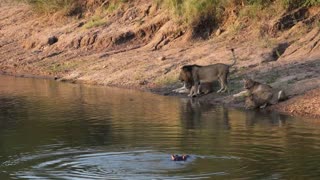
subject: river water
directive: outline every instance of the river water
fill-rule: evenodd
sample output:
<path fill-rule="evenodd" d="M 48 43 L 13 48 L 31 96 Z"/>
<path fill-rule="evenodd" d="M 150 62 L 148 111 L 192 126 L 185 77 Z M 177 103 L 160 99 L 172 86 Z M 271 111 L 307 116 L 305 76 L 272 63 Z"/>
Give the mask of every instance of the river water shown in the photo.
<path fill-rule="evenodd" d="M 0 179 L 69 179 L 73 180 L 92 179 L 270 179 L 315 179 L 320 176 L 320 121 L 313 119 L 294 118 L 273 113 L 253 112 L 221 107 L 210 107 L 193 100 L 174 97 L 166 97 L 138 91 L 75 84 L 61 83 L 50 80 L 38 79 L 19 78 L 0 76 Z M 191 157 L 183 162 L 170 161 L 170 154 L 187 154 Z"/>

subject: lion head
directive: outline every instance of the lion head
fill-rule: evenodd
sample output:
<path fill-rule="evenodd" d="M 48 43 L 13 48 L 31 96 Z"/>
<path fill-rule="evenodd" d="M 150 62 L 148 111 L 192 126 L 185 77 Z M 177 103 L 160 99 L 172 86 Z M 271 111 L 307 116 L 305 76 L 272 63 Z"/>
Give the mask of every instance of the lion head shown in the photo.
<path fill-rule="evenodd" d="M 249 89 L 255 86 L 256 84 L 257 83 L 253 80 L 248 78 L 244 78 L 243 80 L 244 86 L 245 89 Z"/>
<path fill-rule="evenodd" d="M 185 83 L 186 87 L 189 89 L 191 89 L 192 85 L 193 87 L 194 82 L 192 76 L 192 66 L 190 65 L 186 66 L 184 66 L 182 67 L 180 72 L 179 79 L 180 81 Z"/>

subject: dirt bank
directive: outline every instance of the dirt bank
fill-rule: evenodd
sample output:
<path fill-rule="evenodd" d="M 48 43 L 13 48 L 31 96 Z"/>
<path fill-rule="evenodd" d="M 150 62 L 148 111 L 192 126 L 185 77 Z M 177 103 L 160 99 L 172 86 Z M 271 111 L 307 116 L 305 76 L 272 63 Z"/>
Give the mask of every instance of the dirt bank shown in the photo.
<path fill-rule="evenodd" d="M 22 75 L 32 75 L 50 77 L 61 81 L 80 82 L 93 84 L 150 90 L 161 94 L 172 95 L 172 89 L 182 86 L 176 81 L 181 65 L 192 64 L 206 65 L 220 62 L 230 64 L 233 60 L 229 49 L 234 48 L 238 59 L 237 63 L 231 70 L 230 80 L 231 94 L 242 91 L 241 79 L 245 76 L 249 76 L 261 82 L 270 84 L 274 87 L 284 89 L 290 97 L 289 101 L 277 105 L 275 110 L 295 115 L 309 115 L 318 116 L 319 103 L 313 99 L 319 99 L 320 75 L 320 12 L 318 7 L 300 9 L 290 12 L 286 12 L 265 22 L 257 29 L 250 26 L 238 28 L 234 28 L 235 24 L 239 24 L 237 17 L 231 17 L 226 20 L 226 24 L 209 33 L 208 39 L 191 39 L 192 31 L 181 26 L 164 11 L 149 1 L 140 0 L 100 17 L 100 24 L 93 24 L 92 16 L 82 18 L 76 17 L 62 17 L 58 14 L 47 16 L 40 16 L 32 11 L 28 5 L 2 3 L 0 7 L 0 70 L 1 74 Z M 233 102 L 231 96 L 213 93 L 198 99 L 214 104 L 221 103 L 238 106 L 243 104 Z M 292 17 L 297 17 L 292 24 Z"/>
<path fill-rule="evenodd" d="M 301 116 L 308 116 L 316 118 L 320 118 L 320 88 L 313 90 L 306 93 L 302 95 L 298 95 L 297 97 L 287 100 L 287 101 L 280 104 L 276 105 L 272 108 L 277 110 L 283 112 L 294 115 Z"/>

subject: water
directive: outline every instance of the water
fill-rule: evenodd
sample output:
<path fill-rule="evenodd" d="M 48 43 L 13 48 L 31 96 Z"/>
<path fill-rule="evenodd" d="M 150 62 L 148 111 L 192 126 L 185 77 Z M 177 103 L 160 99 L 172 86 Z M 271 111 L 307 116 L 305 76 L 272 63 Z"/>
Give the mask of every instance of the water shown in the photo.
<path fill-rule="evenodd" d="M 320 176 L 320 121 L 309 119 L 293 118 L 273 113 L 246 111 L 221 107 L 210 107 L 195 101 L 173 97 L 165 97 L 152 94 L 128 90 L 61 83 L 49 80 L 19 78 L 0 76 L 0 179 L 69 179 L 73 180 L 96 179 L 274 179 L 315 179 Z M 170 154 L 189 154 L 191 158 L 184 162 L 175 162 L 170 160 Z"/>

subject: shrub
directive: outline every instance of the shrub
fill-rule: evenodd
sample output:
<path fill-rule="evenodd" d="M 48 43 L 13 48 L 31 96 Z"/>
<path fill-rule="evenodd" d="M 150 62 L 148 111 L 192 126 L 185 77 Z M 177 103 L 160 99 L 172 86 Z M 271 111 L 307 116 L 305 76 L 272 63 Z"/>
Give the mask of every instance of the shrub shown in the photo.
<path fill-rule="evenodd" d="M 110 13 L 116 10 L 124 3 L 128 3 L 131 1 L 127 0 L 112 0 L 108 1 L 98 0 L 93 3 L 86 4 L 88 0 L 15 0 L 19 2 L 24 2 L 29 4 L 33 6 L 34 10 L 40 13 L 44 13 L 48 14 L 53 13 L 60 11 L 64 11 L 64 14 L 69 15 L 75 15 L 80 13 L 85 10 L 89 9 L 96 10 L 97 6 L 98 8 L 105 7 L 107 4 L 106 11 Z"/>
<path fill-rule="evenodd" d="M 101 17 L 97 16 L 93 16 L 83 27 L 87 29 L 90 29 L 91 28 L 105 25 L 107 22 L 107 20 L 106 20 Z"/>
<path fill-rule="evenodd" d="M 190 25 L 196 24 L 196 23 L 200 22 L 201 18 L 211 18 L 215 20 L 219 19 L 219 10 L 218 10 L 222 1 L 220 0 L 158 0 L 158 5 L 160 1 L 160 5 L 161 4 L 170 10 L 174 15 L 179 17 L 181 19 L 186 23 Z"/>
<path fill-rule="evenodd" d="M 284 6 L 289 9 L 292 9 L 300 7 L 308 7 L 313 6 L 320 5 L 320 0 L 280 0 L 283 6 Z"/>
<path fill-rule="evenodd" d="M 67 13 L 71 12 L 75 8 L 77 8 L 78 1 L 76 0 L 20 0 L 28 3 L 31 4 L 36 11 L 42 13 L 51 13 L 59 11 L 64 11 Z"/>

